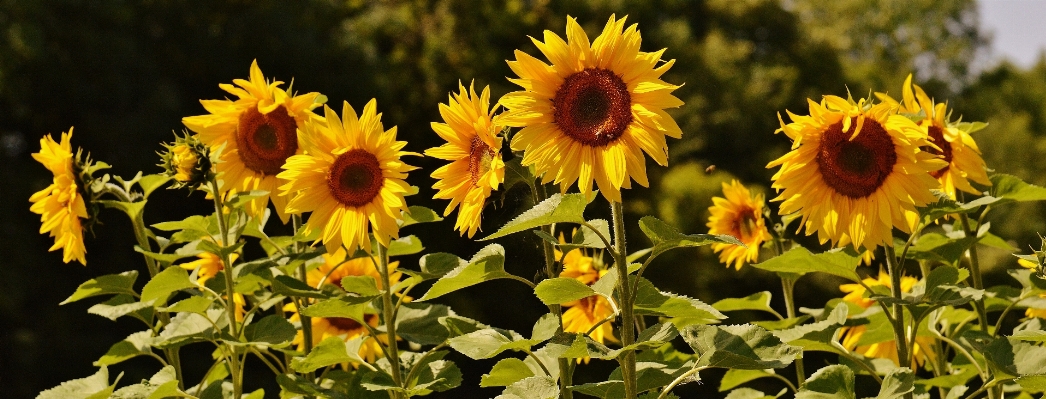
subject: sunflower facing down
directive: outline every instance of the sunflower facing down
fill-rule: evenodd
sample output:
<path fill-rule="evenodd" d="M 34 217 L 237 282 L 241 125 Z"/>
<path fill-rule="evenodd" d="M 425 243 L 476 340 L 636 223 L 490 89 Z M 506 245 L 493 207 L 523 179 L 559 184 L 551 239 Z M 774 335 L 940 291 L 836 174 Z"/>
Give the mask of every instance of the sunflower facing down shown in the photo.
<path fill-rule="evenodd" d="M 613 314 L 613 308 L 606 298 L 600 295 L 594 295 L 582 299 L 562 304 L 565 309 L 562 317 L 564 332 L 584 334 L 599 322 Z M 583 250 L 577 249 L 567 252 L 565 256 L 557 249 L 554 255 L 556 259 L 562 258 L 563 269 L 559 277 L 573 278 L 587 285 L 591 285 L 598 281 L 607 271 L 600 261 L 595 258 L 586 255 Z M 613 335 L 612 323 L 604 323 L 590 333 L 589 337 L 598 343 L 617 342 Z M 562 235 L 558 238 L 561 243 L 565 241 Z M 587 363 L 589 358 L 577 359 Z"/>
<path fill-rule="evenodd" d="M 709 229 L 709 234 L 725 234 L 732 235 L 745 244 L 747 248 L 732 244 L 716 243 L 712 245 L 712 249 L 719 254 L 719 260 L 729 267 L 732 262 L 736 270 L 740 270 L 743 264 L 757 262 L 760 247 L 763 242 L 771 238 L 763 217 L 764 200 L 762 195 L 757 195 L 753 198 L 749 190 L 736 180 L 732 180 L 730 184 L 722 183 L 724 197 L 713 197 L 713 206 L 709 207 L 710 216 L 707 225 Z"/>
<path fill-rule="evenodd" d="M 889 359 L 899 365 L 895 340 L 881 342 L 864 345 L 859 345 L 862 337 L 867 330 L 867 325 L 851 327 L 842 327 L 842 344 L 846 349 L 854 351 L 868 357 Z M 930 337 L 917 336 L 912 355 L 913 363 L 912 367 L 925 364 L 929 360 L 933 365 L 934 353 L 930 349 L 935 341 Z M 874 305 L 875 301 L 865 297 L 866 289 L 860 284 L 842 284 L 839 289 L 846 294 L 843 300 L 857 305 L 866 309 Z M 892 287 L 892 283 L 889 275 L 881 271 L 877 278 L 867 277 L 862 282 L 869 287 L 878 286 Z M 914 277 L 902 276 L 901 281 L 901 291 L 905 293 L 911 292 L 918 280 Z"/>
<path fill-rule="evenodd" d="M 385 131 L 376 108 L 376 100 L 367 103 L 359 117 L 347 102 L 343 103 L 342 120 L 329 106 L 324 106 L 326 122 L 309 120 L 302 129 L 301 142 L 305 154 L 291 156 L 278 177 L 286 182 L 280 188 L 280 196 L 292 196 L 287 205 L 287 213 L 312 212 L 305 226 L 308 231 L 321 231 L 320 238 L 330 254 L 343 246 L 351 251 L 361 248 L 368 252 L 372 249 L 368 235 L 371 228 L 378 243 L 387 247 L 391 238 L 399 238 L 397 222 L 407 207 L 404 196 L 411 188 L 405 181 L 408 172 L 416 168 L 401 161 L 401 156 L 418 154 L 401 151 L 407 142 L 396 141 L 396 126 Z"/>
<path fill-rule="evenodd" d="M 485 87 L 479 97 L 471 85 L 468 92 L 459 82 L 459 94 L 453 94 L 446 105 L 440 104 L 440 113 L 445 123 L 432 122 L 432 129 L 447 142 L 439 147 L 426 150 L 425 155 L 452 162 L 434 171 L 430 176 L 440 180 L 432 186 L 438 191 L 434 198 L 452 200 L 443 213 L 448 216 L 460 203 L 461 208 L 454 228 L 471 239 L 480 227 L 480 216 L 486 200 L 490 195 L 504 180 L 504 163 L 501 156 L 502 138 L 497 136 L 501 127 L 492 123 L 492 111 L 489 105 L 489 87 Z"/>
<path fill-rule="evenodd" d="M 641 37 L 635 23 L 625 30 L 625 18 L 618 20 L 612 15 L 601 33 L 592 43 L 574 18 L 567 17 L 566 40 L 547 30 L 542 41 L 531 39 L 549 61 L 550 65 L 519 50 L 515 51 L 516 60 L 507 62 L 519 78 L 510 80 L 524 89 L 506 95 L 498 102 L 508 109 L 499 118 L 498 124 L 523 128 L 512 138 L 511 147 L 515 152 L 525 150 L 522 165 L 535 165 L 536 174 L 543 176 L 543 183 L 556 182 L 564 192 L 576 181 L 581 192 L 587 195 L 592 191 L 592 181 L 609 201 L 621 201 L 620 188 L 630 188 L 633 180 L 643 186 L 648 186 L 644 152 L 660 165 L 667 165 L 667 136 L 680 139 L 682 132 L 674 120 L 663 109 L 678 107 L 684 103 L 670 93 L 679 87 L 659 79 L 674 64 L 674 60 L 658 65 L 664 50 L 650 53 L 640 51 Z"/>
<path fill-rule="evenodd" d="M 342 248 L 331 254 L 323 254 L 325 263 L 307 273 L 307 281 L 310 286 L 318 288 L 328 286 L 342 291 L 341 281 L 345 276 L 369 276 L 374 278 L 378 288 L 383 289 L 380 275 L 373 264 L 378 260 L 364 257 L 346 260 L 346 253 Z M 355 320 L 347 318 L 325 318 L 313 317 L 311 319 L 312 343 L 317 344 L 327 338 L 334 336 L 340 337 L 347 341 L 361 336 L 365 338 L 358 355 L 369 363 L 373 363 L 382 353 L 381 346 L 363 325 Z M 388 267 L 390 272 L 390 284 L 396 285 L 402 274 L 396 270 L 399 262 L 390 262 Z M 378 314 L 368 313 L 363 316 L 369 326 L 377 328 L 380 322 Z M 304 349 L 303 333 L 300 329 L 291 344 L 296 344 L 299 351 Z M 291 312 L 290 321 L 301 322 L 293 304 L 287 304 L 284 309 Z M 387 334 L 382 334 L 376 338 L 383 343 L 388 343 Z"/>
<path fill-rule="evenodd" d="M 29 200 L 33 203 L 30 208 L 32 212 L 41 215 L 40 233 L 47 233 L 56 240 L 50 251 L 59 249 L 63 249 L 63 262 L 68 263 L 75 260 L 86 266 L 85 255 L 86 251 L 83 241 L 83 228 L 80 219 L 87 219 L 89 216 L 83 195 L 80 190 L 82 184 L 71 148 L 72 127 L 68 132 L 62 132 L 60 143 L 54 141 L 51 134 L 40 139 L 41 148 L 40 152 L 32 154 L 33 158 L 45 166 L 53 175 L 52 184 L 32 195 Z"/>
<path fill-rule="evenodd" d="M 875 93 L 884 102 L 898 105 L 902 113 L 917 114 L 921 111 L 925 114 L 924 119 L 918 123 L 937 148 L 927 147 L 928 151 L 942 158 L 948 164 L 940 169 L 931 172 L 932 176 L 940 181 L 942 190 L 955 200 L 957 189 L 974 194 L 982 194 L 970 184 L 971 180 L 982 185 L 991 186 L 986 170 L 986 165 L 980 154 L 980 150 L 969 132 L 959 128 L 948 120 L 949 114 L 946 103 L 934 103 L 921 87 L 911 83 L 912 78 L 910 74 L 904 82 L 901 104 L 884 93 Z"/>
<path fill-rule="evenodd" d="M 944 166 L 944 162 L 921 148 L 931 146 L 925 134 L 915 123 L 905 117 L 894 113 L 895 108 L 885 103 L 869 105 L 863 99 L 856 103 L 834 96 L 825 96 L 820 104 L 809 100 L 810 116 L 801 116 L 789 113 L 793 122 L 779 128 L 793 141 L 792 151 L 768 164 L 767 168 L 780 167 L 773 177 L 773 187 L 781 193 L 773 201 L 782 201 L 779 212 L 783 215 L 798 212 L 802 215 L 800 230 L 805 224 L 807 236 L 816 232 L 821 243 L 831 240 L 834 246 L 852 244 L 854 248 L 892 245 L 892 228 L 896 227 L 909 234 L 918 219 L 917 207 L 936 200 L 930 190 L 940 185 L 929 173 Z"/>
<path fill-rule="evenodd" d="M 225 144 L 215 169 L 223 182 L 221 192 L 263 190 L 270 194 L 253 199 L 246 208 L 251 215 L 261 214 L 271 199 L 281 220 L 286 223 L 289 213 L 285 211 L 286 199 L 275 195 L 278 181 L 276 175 L 289 157 L 300 153 L 297 131 L 307 121 L 321 119 L 310 110 L 322 105 L 327 98 L 315 92 L 294 96 L 280 88 L 282 81 L 267 81 L 255 60 L 250 67 L 250 80 L 234 79 L 235 85 L 221 83 L 220 88 L 237 97 L 237 100 L 201 100 L 202 105 L 210 114 L 183 118 L 183 123 L 191 130 L 197 133 L 203 143 L 213 148 Z"/>

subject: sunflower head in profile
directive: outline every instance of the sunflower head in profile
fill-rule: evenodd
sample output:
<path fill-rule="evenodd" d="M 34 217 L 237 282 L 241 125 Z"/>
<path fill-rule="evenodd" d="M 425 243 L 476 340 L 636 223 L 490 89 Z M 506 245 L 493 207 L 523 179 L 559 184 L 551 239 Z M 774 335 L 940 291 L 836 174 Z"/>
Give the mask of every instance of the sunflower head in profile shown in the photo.
<path fill-rule="evenodd" d="M 942 190 L 952 199 L 956 199 L 956 189 L 973 194 L 982 193 L 971 185 L 970 180 L 985 186 L 992 186 L 986 172 L 987 168 L 976 143 L 968 131 L 959 124 L 950 121 L 950 113 L 945 103 L 935 103 L 920 86 L 912 84 L 912 75 L 908 75 L 904 83 L 901 103 L 882 93 L 875 93 L 885 103 L 897 105 L 902 113 L 914 115 L 922 115 L 923 119 L 918 123 L 934 145 L 923 149 L 938 156 L 947 164 L 939 169 L 929 172 L 932 176 L 940 181 Z"/>
<path fill-rule="evenodd" d="M 716 243 L 712 245 L 712 249 L 719 254 L 719 260 L 728 266 L 733 262 L 735 269 L 739 270 L 744 263 L 752 263 L 758 261 L 759 249 L 763 242 L 772 239 L 763 217 L 764 201 L 762 194 L 753 197 L 748 189 L 735 179 L 728 183 L 722 183 L 724 197 L 713 197 L 713 206 L 709 207 L 710 216 L 707 225 L 709 229 L 709 234 L 723 234 L 732 235 L 745 244 L 747 248 L 732 244 Z"/>
<path fill-rule="evenodd" d="M 249 80 L 235 79 L 233 84 L 220 84 L 220 88 L 237 97 L 237 100 L 200 100 L 209 114 L 183 118 L 184 125 L 197 134 L 201 142 L 213 148 L 221 147 L 220 160 L 214 168 L 222 181 L 221 192 L 233 190 L 241 192 L 263 190 L 269 193 L 251 201 L 246 208 L 251 215 L 261 214 L 271 199 L 281 220 L 286 223 L 289 214 L 285 211 L 286 199 L 275 195 L 278 183 L 276 175 L 289 157 L 301 153 L 297 131 L 307 121 L 320 119 L 311 111 L 326 101 L 326 97 L 314 92 L 296 96 L 280 88 L 283 82 L 266 80 L 255 60 L 250 67 Z"/>
<path fill-rule="evenodd" d="M 563 328 L 565 332 L 584 334 L 601 321 L 614 314 L 613 308 L 606 298 L 600 295 L 594 295 L 578 300 L 561 304 L 565 308 L 562 316 Z M 577 248 L 564 254 L 557 249 L 554 255 L 556 259 L 562 259 L 563 269 L 559 277 L 573 278 L 587 285 L 591 285 L 597 282 L 607 271 L 606 267 L 598 257 L 589 256 L 584 250 Z M 604 323 L 588 334 L 594 341 L 602 343 L 608 342 L 617 342 L 613 335 L 611 323 Z M 586 363 L 590 360 L 586 357 L 577 361 Z M 558 241 L 565 243 L 562 234 Z"/>
<path fill-rule="evenodd" d="M 516 60 L 507 62 L 518 77 L 510 80 L 524 89 L 506 95 L 498 102 L 508 110 L 499 116 L 499 122 L 507 126 L 523 128 L 512 137 L 511 148 L 515 151 L 525 151 L 522 164 L 535 167 L 536 174 L 543 176 L 543 182 L 560 184 L 564 192 L 576 181 L 581 192 L 590 195 L 593 182 L 609 201 L 621 201 L 620 188 L 630 188 L 633 180 L 643 186 L 648 186 L 644 152 L 664 167 L 668 157 L 666 137 L 681 138 L 681 129 L 663 109 L 679 107 L 683 102 L 671 94 L 678 86 L 661 81 L 661 77 L 675 62 L 660 63 L 664 50 L 650 53 L 640 51 L 641 37 L 635 24 L 625 28 L 625 20 L 611 16 L 600 35 L 592 42 L 574 18 L 567 17 L 566 40 L 549 31 L 544 31 L 544 41 L 532 40 L 552 65 L 546 63 L 519 50 L 515 51 Z"/>
<path fill-rule="evenodd" d="M 940 186 L 929 172 L 942 168 L 944 163 L 932 153 L 922 149 L 931 146 L 924 132 L 908 118 L 895 113 L 896 108 L 884 103 L 872 105 L 862 100 L 855 102 L 834 96 L 826 96 L 820 103 L 809 101 L 810 116 L 801 116 L 789 113 L 792 122 L 778 129 L 794 141 L 791 151 L 769 164 L 767 168 L 780 167 L 773 177 L 773 187 L 779 191 L 780 213 L 784 215 L 797 212 L 802 216 L 800 229 L 805 225 L 807 236 L 816 233 L 821 243 L 831 240 L 836 247 L 852 244 L 854 248 L 873 248 L 880 245 L 892 245 L 892 227 L 910 233 L 918 219 L 917 207 L 936 200 L 930 190 Z"/>
<path fill-rule="evenodd" d="M 324 106 L 326 121 L 310 120 L 302 130 L 302 145 L 306 154 L 291 156 L 278 177 L 286 182 L 280 188 L 280 195 L 292 197 L 287 204 L 287 213 L 312 212 L 305 226 L 308 231 L 321 231 L 320 239 L 331 253 L 343 246 L 351 251 L 361 248 L 371 252 L 369 233 L 372 228 L 374 236 L 381 245 L 388 246 L 390 239 L 399 237 L 397 222 L 407 207 L 404 195 L 412 190 L 405 181 L 408 172 L 416 168 L 401 161 L 402 155 L 418 155 L 402 151 L 407 142 L 396 141 L 396 126 L 384 131 L 374 100 L 370 100 L 359 116 L 346 101 L 340 118 L 330 107 Z"/>
<path fill-rule="evenodd" d="M 867 326 L 861 325 L 852 327 L 843 327 L 841 331 L 842 338 L 841 342 L 844 347 L 868 357 L 889 359 L 898 364 L 896 341 L 886 341 L 868 344 L 861 344 L 861 339 L 867 331 Z M 865 284 L 842 284 L 839 289 L 846 294 L 843 298 L 844 301 L 852 303 L 866 309 L 874 305 L 875 301 L 866 297 L 867 291 L 865 287 L 874 287 L 879 286 L 891 288 L 892 284 L 890 276 L 880 270 L 877 278 L 868 277 L 861 281 Z M 929 360 L 933 365 L 934 354 L 931 349 L 934 344 L 934 339 L 930 337 L 918 336 L 914 346 L 912 368 L 916 365 L 923 365 Z M 913 277 L 901 276 L 901 292 L 910 293 L 918 280 Z"/>
<path fill-rule="evenodd" d="M 331 254 L 324 254 L 324 263 L 308 272 L 306 280 L 311 287 L 342 291 L 341 279 L 351 276 L 369 276 L 375 279 L 376 284 L 379 289 L 383 288 L 381 276 L 374 265 L 379 260 L 368 257 L 347 259 L 345 250 L 340 249 Z M 366 327 L 356 320 L 348 318 L 327 318 L 313 317 L 311 319 L 312 343 L 318 343 L 329 337 L 335 336 L 347 340 L 364 336 L 364 341 L 359 351 L 359 356 L 371 364 L 383 353 L 379 343 Z M 398 262 L 389 262 L 390 284 L 396 284 L 403 274 L 397 271 Z M 376 313 L 366 313 L 363 318 L 370 327 L 377 328 L 380 322 L 379 317 Z M 293 304 L 287 304 L 284 309 L 291 312 L 290 321 L 301 322 Z M 299 351 L 304 349 L 303 333 L 300 329 L 292 343 L 297 345 Z M 387 345 L 388 339 L 386 334 L 381 334 L 376 338 Z"/>
<path fill-rule="evenodd" d="M 212 177 L 212 165 L 210 148 L 201 142 L 198 137 L 187 134 L 183 136 L 176 135 L 174 143 L 164 144 L 165 151 L 160 153 L 162 162 L 159 166 L 163 167 L 166 175 L 175 181 L 169 188 L 174 189 L 186 187 L 191 191 L 204 184 Z"/>
<path fill-rule="evenodd" d="M 502 138 L 497 135 L 501 128 L 492 122 L 493 113 L 489 103 L 489 87 L 484 88 L 478 97 L 472 85 L 468 91 L 459 83 L 459 93 L 452 94 L 447 104 L 440 104 L 440 112 L 445 123 L 432 122 L 432 129 L 447 142 L 439 147 L 426 150 L 425 155 L 452 162 L 434 171 L 430 176 L 440 180 L 432 186 L 438 191 L 434 199 L 447 199 L 451 200 L 444 212 L 445 217 L 460 205 L 455 229 L 471 238 L 480 227 L 481 215 L 486 199 L 504 180 L 504 163 L 501 156 Z"/>
<path fill-rule="evenodd" d="M 50 134 L 40 139 L 41 148 L 40 152 L 31 154 L 33 158 L 45 166 L 53 175 L 52 183 L 47 187 L 33 194 L 29 200 L 32 204 L 29 210 L 41 216 L 40 234 L 47 233 L 56 240 L 49 251 L 63 249 L 63 262 L 68 263 L 75 260 L 86 266 L 83 232 L 90 225 L 98 211 L 95 206 L 88 207 L 95 195 L 91 190 L 92 172 L 107 167 L 104 163 L 94 164 L 79 153 L 74 156 L 71 145 L 72 129 L 63 133 L 57 143 Z"/>

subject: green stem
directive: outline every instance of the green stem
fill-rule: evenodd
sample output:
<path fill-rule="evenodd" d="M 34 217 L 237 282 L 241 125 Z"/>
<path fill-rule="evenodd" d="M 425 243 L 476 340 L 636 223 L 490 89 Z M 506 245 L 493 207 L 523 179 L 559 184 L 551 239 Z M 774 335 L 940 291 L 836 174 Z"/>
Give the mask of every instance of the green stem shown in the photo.
<path fill-rule="evenodd" d="M 893 304 L 892 308 L 894 316 L 891 320 L 895 334 L 897 353 L 899 362 L 902 367 L 910 367 L 911 363 L 911 359 L 908 349 L 907 337 L 904 322 L 904 308 L 899 302 L 902 298 L 902 293 L 901 282 L 903 271 L 903 260 L 897 260 L 894 248 L 890 245 L 885 245 L 885 256 L 891 279 L 891 289 L 892 297 L 898 301 Z M 904 396 L 909 399 L 914 396 L 910 393 Z"/>
<path fill-rule="evenodd" d="M 558 359 L 559 367 L 559 381 L 561 396 L 564 399 L 573 399 L 572 392 L 569 388 L 572 384 L 572 376 L 573 368 L 570 367 L 570 359 L 562 358 Z M 545 240 L 541 240 L 543 253 L 545 264 L 545 273 L 548 279 L 558 277 L 559 273 L 556 266 L 553 245 Z M 535 206 L 545 200 L 547 196 L 544 185 L 538 183 L 533 186 L 532 195 Z M 556 333 L 563 333 L 562 310 L 561 304 L 553 304 L 548 307 L 559 321 L 559 326 Z M 540 229 L 551 237 L 553 233 L 552 227 L 545 225 Z M 599 230 L 592 229 L 594 232 Z"/>
<path fill-rule="evenodd" d="M 307 300 L 306 298 L 291 299 L 296 307 L 302 327 L 304 354 L 307 356 L 311 351 L 314 345 L 311 322 L 311 317 L 306 316 L 302 313 L 302 309 L 305 305 Z M 308 285 L 306 264 L 303 262 L 299 265 L 298 272 L 298 276 L 299 280 Z M 302 224 L 301 215 L 295 214 L 291 216 L 293 230 L 296 236 Z M 291 251 L 295 254 L 303 253 L 302 243 L 295 240 Z M 315 372 L 309 372 L 304 376 L 310 381 L 314 381 L 315 376 Z M 306 397 L 311 399 L 311 396 Z"/>
<path fill-rule="evenodd" d="M 622 202 L 613 201 L 611 206 L 614 229 L 614 248 L 613 255 L 615 259 L 614 263 L 617 268 L 619 275 L 618 287 L 621 300 L 620 307 L 622 316 L 621 331 L 621 346 L 626 347 L 634 343 L 635 335 L 632 294 L 629 279 L 623 209 Z M 636 357 L 634 351 L 629 350 L 624 352 L 619 359 L 621 366 L 624 383 L 626 399 L 635 399 L 638 394 L 636 376 Z"/>
<path fill-rule="evenodd" d="M 668 393 L 675 387 L 693 375 L 698 373 L 703 370 L 707 368 L 707 366 L 700 366 L 692 369 L 681 375 L 674 380 L 667 386 L 661 392 L 657 399 L 662 399 L 667 398 Z"/>
<path fill-rule="evenodd" d="M 795 318 L 796 316 L 794 300 L 794 287 L 796 280 L 795 278 L 782 276 L 781 279 L 782 287 L 786 308 L 786 314 L 789 319 Z M 801 390 L 804 387 L 806 378 L 805 369 L 803 362 L 803 358 L 799 357 L 794 361 L 798 385 Z"/>
<path fill-rule="evenodd" d="M 972 279 L 973 287 L 979 290 L 983 289 L 983 282 L 977 253 L 976 242 L 970 246 L 966 255 L 970 266 L 970 274 Z M 982 331 L 989 332 L 989 326 L 987 321 L 987 317 L 982 298 L 974 301 L 974 305 Z M 964 214 L 960 214 L 960 221 L 967 237 L 976 237 L 977 232 L 972 230 L 968 217 Z"/>
<path fill-rule="evenodd" d="M 236 306 L 234 298 L 235 294 L 235 287 L 232 266 L 228 255 L 223 254 L 221 259 L 224 271 L 227 298 L 225 302 L 229 324 L 229 331 L 234 340 L 240 341 L 235 314 Z M 219 246 L 224 247 L 230 245 L 230 240 L 227 223 L 224 214 L 222 201 L 216 180 L 211 180 L 212 195 L 214 202 L 215 210 L 222 241 Z M 233 399 L 239 399 L 242 395 L 242 382 L 240 370 L 240 360 L 234 347 L 230 345 L 227 349 L 231 351 L 230 362 L 230 374 L 233 385 Z"/>
<path fill-rule="evenodd" d="M 398 387 L 404 387 L 401 374 L 398 349 L 394 311 L 394 305 L 392 299 L 393 294 L 391 288 L 388 266 L 387 248 L 383 244 L 378 244 L 377 255 L 379 259 L 379 272 L 382 282 L 382 287 L 383 315 L 386 328 L 388 343 L 388 349 L 386 353 L 389 363 L 394 384 Z M 402 397 L 399 392 L 390 392 L 394 399 Z"/>

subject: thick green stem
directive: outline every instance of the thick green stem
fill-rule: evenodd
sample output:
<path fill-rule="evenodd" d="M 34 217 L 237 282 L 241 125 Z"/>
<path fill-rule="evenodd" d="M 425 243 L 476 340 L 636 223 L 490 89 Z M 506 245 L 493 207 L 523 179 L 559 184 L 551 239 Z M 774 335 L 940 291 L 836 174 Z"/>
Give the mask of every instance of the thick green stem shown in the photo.
<path fill-rule="evenodd" d="M 902 367 L 910 367 L 911 361 L 905 324 L 904 308 L 900 303 L 902 296 L 902 290 L 901 283 L 903 271 L 903 259 L 897 259 L 893 246 L 887 245 L 885 248 L 885 256 L 891 279 L 891 293 L 893 298 L 897 300 L 892 306 L 893 314 L 892 323 L 895 335 L 897 352 L 899 362 Z M 914 396 L 910 393 L 904 396 L 909 399 Z"/>
<path fill-rule="evenodd" d="M 966 255 L 969 263 L 970 274 L 974 289 L 984 289 L 982 275 L 979 266 L 979 262 L 977 253 L 976 242 L 969 249 Z M 989 327 L 983 301 L 983 299 L 973 301 L 974 305 L 982 331 L 989 332 Z M 960 214 L 960 221 L 965 233 L 967 237 L 976 237 L 977 232 L 971 228 L 968 217 L 964 214 Z"/>
<path fill-rule="evenodd" d="M 235 340 L 239 341 L 239 334 L 236 322 L 235 285 L 232 273 L 232 266 L 228 255 L 222 255 L 221 259 L 224 270 L 226 293 L 226 307 L 230 334 Z M 230 240 L 227 223 L 224 214 L 222 200 L 218 190 L 217 182 L 211 179 L 212 194 L 222 242 L 218 245 L 222 247 L 230 245 Z M 233 345 L 226 348 L 231 352 L 228 357 L 230 364 L 230 374 L 233 385 L 233 399 L 239 399 L 242 395 L 242 377 L 240 360 Z"/>
<path fill-rule="evenodd" d="M 311 351 L 314 345 L 313 340 L 311 317 L 306 316 L 301 312 L 305 304 L 306 298 L 298 298 L 292 299 L 297 309 L 302 328 L 304 353 L 308 355 Z M 298 272 L 298 279 L 308 285 L 306 266 L 304 262 L 299 265 Z M 302 220 L 300 215 L 295 214 L 291 216 L 294 233 L 297 234 L 302 224 Z M 298 254 L 303 252 L 302 243 L 295 241 L 292 248 L 293 253 Z M 310 381 L 313 381 L 315 376 L 314 372 L 308 372 L 305 377 Z"/>
<path fill-rule="evenodd" d="M 401 374 L 398 350 L 393 300 L 388 267 L 388 258 L 385 245 L 378 244 L 377 255 L 379 259 L 379 272 L 382 282 L 382 287 L 383 315 L 387 333 L 388 347 L 386 352 L 390 365 L 391 372 L 394 384 L 398 387 L 404 387 Z M 401 397 L 400 392 L 390 392 L 393 398 L 397 399 Z"/>
<path fill-rule="evenodd" d="M 571 365 L 570 359 L 562 358 L 558 359 L 559 367 L 559 380 L 561 396 L 564 399 L 573 399 L 572 392 L 569 388 L 572 384 L 572 377 L 573 369 Z M 541 240 L 543 253 L 545 264 L 545 273 L 548 279 L 558 277 L 559 273 L 556 266 L 553 245 L 545 240 Z M 544 185 L 539 184 L 535 184 L 532 191 L 533 200 L 535 206 L 546 199 L 547 196 Z M 548 307 L 559 321 L 558 333 L 563 332 L 562 311 L 562 307 L 558 304 L 553 304 Z M 554 233 L 550 225 L 541 226 L 541 230 L 550 236 Z"/>
<path fill-rule="evenodd" d="M 611 203 L 612 216 L 614 227 L 614 249 L 613 254 L 619 275 L 618 286 L 620 301 L 620 310 L 622 315 L 621 332 L 621 343 L 623 347 L 633 344 L 635 339 L 635 331 L 631 287 L 629 279 L 623 209 L 623 203 L 615 201 Z M 636 357 L 634 351 L 629 350 L 624 352 L 618 359 L 621 366 L 624 383 L 626 399 L 635 399 L 637 395 L 636 366 Z"/>
<path fill-rule="evenodd" d="M 796 316 L 794 300 L 794 286 L 796 281 L 795 278 L 782 276 L 781 278 L 783 294 L 786 307 L 786 314 L 789 319 L 795 318 Z M 798 382 L 798 386 L 801 390 L 805 384 L 806 375 L 802 357 L 795 359 L 796 376 Z"/>

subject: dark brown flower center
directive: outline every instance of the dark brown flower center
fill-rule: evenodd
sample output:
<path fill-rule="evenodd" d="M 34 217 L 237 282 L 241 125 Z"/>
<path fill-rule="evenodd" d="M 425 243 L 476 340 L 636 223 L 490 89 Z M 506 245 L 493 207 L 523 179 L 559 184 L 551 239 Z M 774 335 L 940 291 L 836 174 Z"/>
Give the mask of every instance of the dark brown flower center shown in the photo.
<path fill-rule="evenodd" d="M 630 94 L 624 81 L 610 70 L 605 69 L 589 68 L 576 73 L 566 78 L 553 98 L 554 118 L 555 123 L 566 135 L 583 144 L 594 147 L 604 146 L 618 139 L 633 120 Z"/>
<path fill-rule="evenodd" d="M 761 216 L 756 214 L 755 210 L 749 207 L 743 207 L 738 213 L 737 217 L 732 221 L 731 230 L 734 235 L 742 240 L 747 240 L 753 236 L 757 226 L 758 221 Z"/>
<path fill-rule="evenodd" d="M 263 115 L 255 107 L 251 107 L 241 115 L 238 125 L 236 137 L 240 158 L 245 166 L 255 172 L 267 175 L 274 175 L 280 172 L 287 158 L 295 154 L 298 148 L 296 131 L 297 127 L 296 121 L 287 112 L 285 107 L 281 105 L 271 112 Z"/>
<path fill-rule="evenodd" d="M 358 207 L 368 204 L 379 194 L 384 182 L 382 171 L 379 162 L 373 154 L 361 149 L 354 149 L 338 156 L 329 170 L 327 177 L 328 186 L 333 197 L 342 204 L 349 206 Z"/>
<path fill-rule="evenodd" d="M 479 180 L 486 172 L 490 170 L 490 165 L 493 158 L 496 155 L 494 150 L 489 147 L 483 140 L 476 136 L 471 141 L 469 156 L 469 166 L 470 182 L 473 187 L 476 187 Z"/>
<path fill-rule="evenodd" d="M 856 118 L 852 118 L 850 128 L 846 133 L 842 131 L 842 121 L 831 125 L 822 135 L 818 149 L 817 160 L 824 182 L 837 192 L 851 198 L 864 198 L 875 192 L 890 174 L 897 159 L 895 147 L 890 136 L 878 121 L 865 119 L 862 130 L 858 136 L 852 140 L 848 140 L 857 126 Z"/>
<path fill-rule="evenodd" d="M 928 135 L 931 142 L 941 149 L 939 150 L 930 146 L 921 147 L 921 149 L 942 158 L 942 159 L 949 164 L 936 171 L 929 173 L 935 178 L 939 178 L 945 174 L 949 168 L 953 157 L 953 150 L 951 144 L 943 137 L 943 129 L 935 125 L 928 126 Z"/>

